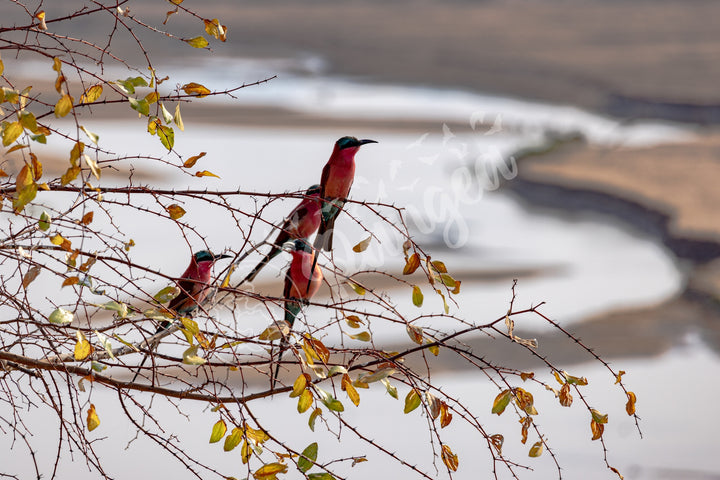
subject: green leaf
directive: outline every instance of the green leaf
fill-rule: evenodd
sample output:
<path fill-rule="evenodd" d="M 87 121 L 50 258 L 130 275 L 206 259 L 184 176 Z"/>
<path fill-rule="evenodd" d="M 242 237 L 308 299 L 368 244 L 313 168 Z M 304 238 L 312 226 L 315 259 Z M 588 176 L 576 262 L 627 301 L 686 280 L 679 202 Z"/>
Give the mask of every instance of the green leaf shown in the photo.
<path fill-rule="evenodd" d="M 512 398 L 512 391 L 508 389 L 498 394 L 494 401 L 492 409 L 492 413 L 498 415 L 502 414 Z"/>
<path fill-rule="evenodd" d="M 38 129 L 37 122 L 35 117 L 33 113 L 28 111 L 23 111 L 20 115 L 20 122 L 23 127 L 29 130 L 34 133 L 36 133 Z"/>
<path fill-rule="evenodd" d="M 172 127 L 161 125 L 157 125 L 157 134 L 160 140 L 163 145 L 168 151 L 172 150 L 174 143 L 174 131 Z"/>
<path fill-rule="evenodd" d="M 112 345 L 108 337 L 96 330 L 94 332 L 103 347 L 110 357 L 110 358 L 115 359 L 115 357 L 113 353 L 113 350 Z"/>
<path fill-rule="evenodd" d="M 390 384 L 389 379 L 385 378 L 380 381 L 385 385 L 387 393 L 392 397 L 396 399 L 396 400 L 399 399 L 398 396 L 397 388 Z"/>
<path fill-rule="evenodd" d="M 159 303 L 164 303 L 168 302 L 178 296 L 181 290 L 175 286 L 167 286 L 159 291 L 159 292 L 155 294 L 153 298 Z"/>
<path fill-rule="evenodd" d="M 191 46 L 195 48 L 204 48 L 208 46 L 209 42 L 202 36 L 198 36 L 191 39 L 189 39 L 183 40 Z"/>
<path fill-rule="evenodd" d="M 298 460 L 298 469 L 303 473 L 307 472 L 313 465 L 317 459 L 318 449 L 318 444 L 315 442 L 306 447 L 303 451 L 301 455 Z"/>
<path fill-rule="evenodd" d="M 311 480 L 336 480 L 334 476 L 329 473 L 325 472 L 321 473 L 313 473 L 308 475 L 308 479 Z"/>
<path fill-rule="evenodd" d="M 227 427 L 223 419 L 216 422 L 212 429 L 211 437 L 210 438 L 209 443 L 215 443 L 221 440 L 224 436 L 227 430 Z"/>
<path fill-rule="evenodd" d="M 407 414 L 416 409 L 421 403 L 421 399 L 418 393 L 414 388 L 407 395 L 405 400 L 404 413 Z"/>
<path fill-rule="evenodd" d="M 110 301 L 106 303 L 101 305 L 94 304 L 96 306 L 103 309 L 112 311 L 117 312 L 119 318 L 123 319 L 128 317 L 128 307 L 125 303 L 113 301 Z"/>
<path fill-rule="evenodd" d="M 312 432 L 315 428 L 315 422 L 318 416 L 321 416 L 322 412 L 321 408 L 316 408 L 311 414 L 308 421 L 308 424 Z"/>
<path fill-rule="evenodd" d="M 329 410 L 333 411 L 340 412 L 344 411 L 344 407 L 342 403 L 338 400 L 333 397 L 330 393 L 323 390 L 319 388 L 317 389 L 321 396 L 321 400 L 326 406 Z"/>
<path fill-rule="evenodd" d="M 128 97 L 128 100 L 132 108 L 141 114 L 145 116 L 149 116 L 149 103 L 144 99 L 139 100 L 133 97 Z"/>
<path fill-rule="evenodd" d="M 72 322 L 74 317 L 73 313 L 62 308 L 57 308 L 52 312 L 48 318 L 49 322 L 54 324 L 61 325 L 67 325 Z"/>
<path fill-rule="evenodd" d="M 225 438 L 224 446 L 223 448 L 225 452 L 230 451 L 234 449 L 242 440 L 243 436 L 243 430 L 239 428 L 235 427 L 232 431 L 230 435 Z"/>

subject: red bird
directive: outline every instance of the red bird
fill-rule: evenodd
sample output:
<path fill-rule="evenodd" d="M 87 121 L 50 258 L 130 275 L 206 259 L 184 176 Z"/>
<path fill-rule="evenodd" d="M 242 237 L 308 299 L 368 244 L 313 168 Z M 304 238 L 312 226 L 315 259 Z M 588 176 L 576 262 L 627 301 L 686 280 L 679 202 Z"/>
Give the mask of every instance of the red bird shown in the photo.
<path fill-rule="evenodd" d="M 210 282 L 213 265 L 217 260 L 230 257 L 227 255 L 215 255 L 206 250 L 195 253 L 192 257 L 190 264 L 180 278 L 176 279 L 176 283 L 181 292 L 168 304 L 168 309 L 178 316 L 190 316 L 205 300 L 211 291 Z M 160 321 L 156 334 L 168 329 L 172 324 L 172 320 Z M 138 370 L 133 378 L 133 383 L 139 374 L 140 370 L 147 360 L 149 354 L 146 354 L 138 368 Z M 158 344 L 154 342 L 147 347 L 152 351 Z"/>
<path fill-rule="evenodd" d="M 345 136 L 341 138 L 336 142 L 332 153 L 323 170 L 321 179 L 322 217 L 318 233 L 314 245 L 317 250 L 322 249 L 328 251 L 332 250 L 334 223 L 348 196 L 354 179 L 355 169 L 355 155 L 361 146 L 370 143 L 377 143 L 376 141 L 367 139 L 359 140 L 354 137 Z"/>
<path fill-rule="evenodd" d="M 285 220 L 277 236 L 272 244 L 272 248 L 269 252 L 249 274 L 241 283 L 252 282 L 259 272 L 264 268 L 266 264 L 281 252 L 283 244 L 289 240 L 302 239 L 308 238 L 318 230 L 321 221 L 320 204 L 320 197 L 321 189 L 320 185 L 312 185 L 305 193 L 305 197 L 293 210 Z"/>
<path fill-rule="evenodd" d="M 304 239 L 294 240 L 291 251 L 292 259 L 285 277 L 283 296 L 286 300 L 284 305 L 285 313 L 284 319 L 292 328 L 295 320 L 301 309 L 303 304 L 308 302 L 318 291 L 322 283 L 323 274 L 315 259 L 316 255 L 313 247 Z M 271 379 L 271 384 L 273 388 L 278 375 L 283 352 L 287 345 L 287 341 L 284 337 L 280 345 L 280 351 L 278 355 L 278 363 L 274 375 Z"/>

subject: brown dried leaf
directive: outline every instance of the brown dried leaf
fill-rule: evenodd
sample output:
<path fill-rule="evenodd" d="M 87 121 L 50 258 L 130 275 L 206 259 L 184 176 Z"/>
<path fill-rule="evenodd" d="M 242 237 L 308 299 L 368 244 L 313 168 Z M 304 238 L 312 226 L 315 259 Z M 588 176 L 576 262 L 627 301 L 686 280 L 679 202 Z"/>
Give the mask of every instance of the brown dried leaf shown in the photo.
<path fill-rule="evenodd" d="M 409 275 L 415 272 L 420 265 L 420 259 L 417 253 L 413 253 L 408 259 L 406 264 L 403 270 L 403 275 Z"/>

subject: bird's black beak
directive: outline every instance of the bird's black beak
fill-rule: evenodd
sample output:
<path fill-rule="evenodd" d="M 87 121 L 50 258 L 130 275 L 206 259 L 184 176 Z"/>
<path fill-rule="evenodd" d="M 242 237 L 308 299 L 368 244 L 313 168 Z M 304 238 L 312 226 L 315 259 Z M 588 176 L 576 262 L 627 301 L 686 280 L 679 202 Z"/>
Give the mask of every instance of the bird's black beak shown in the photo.
<path fill-rule="evenodd" d="M 374 143 L 378 143 L 377 141 L 369 139 L 361 139 L 363 140 L 359 140 L 358 142 L 360 146 L 367 144 Z"/>
<path fill-rule="evenodd" d="M 232 256 L 233 255 L 221 254 L 219 255 L 214 255 L 214 261 L 216 261 L 220 259 L 227 258 L 231 258 Z"/>

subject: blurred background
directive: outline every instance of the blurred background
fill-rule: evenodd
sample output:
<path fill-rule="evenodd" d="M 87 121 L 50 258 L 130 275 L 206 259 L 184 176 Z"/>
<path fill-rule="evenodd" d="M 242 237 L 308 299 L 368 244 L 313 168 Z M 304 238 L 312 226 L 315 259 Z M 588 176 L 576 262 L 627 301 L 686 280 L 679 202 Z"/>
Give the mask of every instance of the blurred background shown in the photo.
<path fill-rule="evenodd" d="M 720 393 L 718 383 L 720 336 L 720 191 L 716 184 L 720 176 L 720 52 L 720 2 L 696 0 L 396 1 L 254 1 L 206 0 L 196 5 L 187 0 L 184 5 L 229 27 L 227 43 L 212 43 L 213 54 L 159 36 L 146 36 L 159 77 L 169 75 L 172 83 L 198 82 L 218 91 L 277 75 L 272 81 L 236 92 L 234 98 L 210 98 L 183 107 L 186 128 L 175 144 L 183 156 L 207 150 L 207 168 L 223 178 L 212 186 L 261 191 L 298 191 L 317 181 L 335 140 L 346 134 L 380 141 L 361 150 L 352 198 L 404 205 L 418 242 L 464 283 L 456 315 L 490 321 L 507 311 L 513 278 L 518 278 L 518 307 L 546 302 L 543 311 L 627 375 L 623 378 L 637 395 L 643 440 L 624 411 L 624 396 L 611 388 L 615 378 L 560 334 L 540 323 L 516 325 L 521 336 L 538 338 L 542 353 L 574 374 L 589 377 L 596 406 L 611 415 L 606 431 L 610 462 L 631 479 L 720 479 L 720 461 L 715 453 L 717 421 L 712 411 L 701 413 Z M 544 418 L 567 478 L 615 478 L 602 461 L 602 448 L 593 442 L 581 411 L 574 421 L 557 408 Z M 144 126 L 97 109 L 92 126 L 107 147 L 121 153 L 130 148 L 163 154 L 156 139 L 131 137 Z M 496 390 L 462 373 L 463 364 L 442 364 L 442 382 L 489 405 Z M 536 360 L 517 357 L 492 339 L 476 338 L 472 347 L 495 361 L 528 370 L 540 367 Z M 131 11 L 151 24 L 163 23 L 169 3 L 130 5 Z M 162 176 L 133 164 L 136 180 L 176 185 L 190 179 Z M 478 445 L 467 444 L 456 449 L 462 465 L 457 478 L 476 478 L 462 460 L 470 461 Z M 547 478 L 555 473 L 551 460 L 544 458 L 525 474 L 523 478 Z M 202 27 L 175 14 L 167 22 L 174 30 L 202 32 Z M 134 45 L 119 37 L 113 46 L 131 60 L 142 58 Z M 168 258 L 186 258 L 188 244 L 168 245 Z M 49 65 L 17 62 L 29 79 Z M 74 35 L 100 36 L 107 25 L 89 24 Z M 362 239 L 362 232 L 346 221 L 348 246 Z M 148 252 L 146 260 L 169 272 L 174 264 Z M 409 340 L 390 331 L 384 340 L 398 349 Z M 336 260 L 352 269 L 353 255 L 337 252 Z M 269 290 L 277 283 L 277 270 L 263 274 Z M 157 232 L 139 230 L 134 239 L 150 241 Z M 230 239 L 220 239 L 213 248 L 233 247 Z M 61 5 L 44 5 L 49 18 Z M 384 267 L 403 264 L 391 255 Z M 119 69 L 117 79 L 131 74 Z"/>

